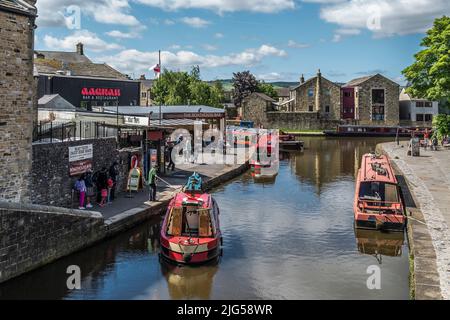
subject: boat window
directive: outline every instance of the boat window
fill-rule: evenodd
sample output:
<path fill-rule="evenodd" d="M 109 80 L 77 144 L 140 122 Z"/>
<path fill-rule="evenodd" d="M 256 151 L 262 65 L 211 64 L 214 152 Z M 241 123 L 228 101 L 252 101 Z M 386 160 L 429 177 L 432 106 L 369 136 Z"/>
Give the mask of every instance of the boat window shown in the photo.
<path fill-rule="evenodd" d="M 182 208 L 172 208 L 169 218 L 169 221 L 167 230 L 167 234 L 171 236 L 181 236 L 182 232 L 182 220 L 183 222 L 182 215 Z"/>
<path fill-rule="evenodd" d="M 397 203 L 399 200 L 398 187 L 394 184 L 385 183 L 379 182 L 363 182 L 360 187 L 359 198 L 363 200 L 373 201 L 388 202 L 388 205 L 393 202 Z"/>
<path fill-rule="evenodd" d="M 200 209 L 202 210 L 198 210 L 198 222 L 199 226 L 198 233 L 199 237 L 210 237 L 213 235 L 211 223 L 210 214 L 210 210 L 206 209 Z"/>

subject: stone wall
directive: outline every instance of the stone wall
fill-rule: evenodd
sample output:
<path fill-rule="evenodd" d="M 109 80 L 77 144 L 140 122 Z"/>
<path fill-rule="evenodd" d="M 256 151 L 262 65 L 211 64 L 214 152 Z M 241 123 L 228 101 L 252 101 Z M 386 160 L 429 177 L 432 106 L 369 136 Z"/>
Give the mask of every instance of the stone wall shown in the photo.
<path fill-rule="evenodd" d="M 76 179 L 69 177 L 69 147 L 88 144 L 93 144 L 93 168 L 94 172 L 101 169 L 104 165 L 108 170 L 115 160 L 119 163 L 120 170 L 118 190 L 124 190 L 129 167 L 130 151 L 119 152 L 116 148 L 116 142 L 115 138 L 107 138 L 105 139 L 97 139 L 60 143 L 33 144 L 33 162 L 31 178 L 32 182 L 32 191 L 31 196 L 33 204 L 38 204 L 68 207 L 72 206 L 71 191 Z"/>
<path fill-rule="evenodd" d="M 302 131 L 303 130 L 328 130 L 335 129 L 340 122 L 339 120 L 332 120 L 325 118 L 321 117 L 318 112 L 267 112 L 267 122 L 264 128 L 277 129 L 285 129 Z"/>
<path fill-rule="evenodd" d="M 376 75 L 358 86 L 358 94 L 355 100 L 356 106 L 357 116 L 360 124 L 399 125 L 399 110 L 400 109 L 399 102 L 400 89 L 399 85 L 388 79 L 380 75 Z M 372 121 L 372 89 L 385 89 L 385 121 Z"/>
<path fill-rule="evenodd" d="M 33 98 L 34 92 L 33 68 L 34 18 L 0 10 L 0 134 L 0 201 L 25 202 L 30 201 L 29 186 L 29 174 L 31 170 L 31 143 L 34 113 Z"/>
<path fill-rule="evenodd" d="M 49 263 L 55 260 L 93 244 L 103 238 L 105 234 L 104 220 L 99 213 L 31 205 L 23 205 L 8 203 L 0 203 L 0 283 Z"/>
<path fill-rule="evenodd" d="M 255 127 L 259 127 L 261 125 L 267 128 L 268 120 L 266 115 L 267 111 L 272 111 L 272 102 L 268 101 L 264 99 L 260 96 L 256 94 L 252 94 L 252 95 L 246 98 L 243 103 L 242 114 L 244 120 L 250 121 L 254 122 Z"/>

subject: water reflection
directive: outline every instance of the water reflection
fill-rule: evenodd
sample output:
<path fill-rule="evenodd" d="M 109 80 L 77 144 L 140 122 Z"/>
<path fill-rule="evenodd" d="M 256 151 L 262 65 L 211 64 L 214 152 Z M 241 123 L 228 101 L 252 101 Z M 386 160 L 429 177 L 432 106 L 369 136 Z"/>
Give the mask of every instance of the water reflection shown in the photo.
<path fill-rule="evenodd" d="M 170 298 L 176 300 L 181 300 L 202 299 L 200 300 L 210 299 L 213 286 L 213 281 L 218 269 L 218 262 L 211 263 L 207 265 L 197 267 L 181 266 L 177 266 L 161 260 L 161 271 L 167 282 Z"/>
<path fill-rule="evenodd" d="M 374 256 L 381 265 L 383 256 L 394 257 L 400 257 L 403 251 L 403 247 L 405 243 L 405 237 L 403 232 L 395 232 L 389 233 L 377 231 L 367 230 L 363 230 L 355 229 L 355 235 L 359 252 L 363 254 L 370 255 Z"/>

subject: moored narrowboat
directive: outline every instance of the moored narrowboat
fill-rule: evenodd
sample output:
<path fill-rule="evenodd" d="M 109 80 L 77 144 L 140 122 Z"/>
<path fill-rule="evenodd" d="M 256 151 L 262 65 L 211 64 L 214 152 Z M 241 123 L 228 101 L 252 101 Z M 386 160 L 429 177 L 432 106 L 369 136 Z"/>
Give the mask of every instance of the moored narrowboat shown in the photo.
<path fill-rule="evenodd" d="M 374 154 L 365 154 L 362 158 L 362 164 L 357 177 L 354 205 L 354 211 L 355 227 L 359 229 L 385 230 L 388 231 L 403 231 L 406 224 L 406 218 L 404 205 L 402 200 L 401 191 L 396 177 L 388 159 L 386 156 L 378 156 Z"/>
<path fill-rule="evenodd" d="M 179 264 L 199 264 L 208 262 L 217 258 L 221 255 L 222 240 L 222 236 L 219 223 L 219 208 L 214 198 L 209 194 L 202 191 L 201 183 L 201 177 L 195 173 L 189 180 L 183 191 L 178 193 L 172 200 L 169 205 L 167 211 L 161 230 L 161 253 L 162 257 L 172 262 Z"/>

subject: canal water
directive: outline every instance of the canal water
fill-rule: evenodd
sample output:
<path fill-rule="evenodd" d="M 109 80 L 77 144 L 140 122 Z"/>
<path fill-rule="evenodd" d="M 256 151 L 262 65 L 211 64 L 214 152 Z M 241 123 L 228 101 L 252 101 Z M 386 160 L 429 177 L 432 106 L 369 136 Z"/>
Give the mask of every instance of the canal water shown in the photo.
<path fill-rule="evenodd" d="M 219 263 L 200 267 L 175 267 L 160 262 L 158 258 L 159 243 L 158 238 L 161 219 L 157 218 L 122 235 L 59 261 L 0 286 L 0 298 L 87 299 L 409 299 L 408 279 L 409 265 L 407 244 L 403 234 L 392 234 L 354 231 L 352 207 L 357 169 L 362 155 L 375 149 L 376 144 L 385 140 L 371 139 L 305 138 L 305 151 L 300 153 L 282 154 L 279 175 L 273 180 L 255 181 L 248 172 L 212 192 L 221 207 L 221 226 L 224 236 L 224 255 Z M 81 290 L 68 291 L 66 268 L 71 265 L 80 266 L 82 275 Z M 380 270 L 380 290 L 368 290 L 367 281 L 374 285 L 371 270 Z"/>

